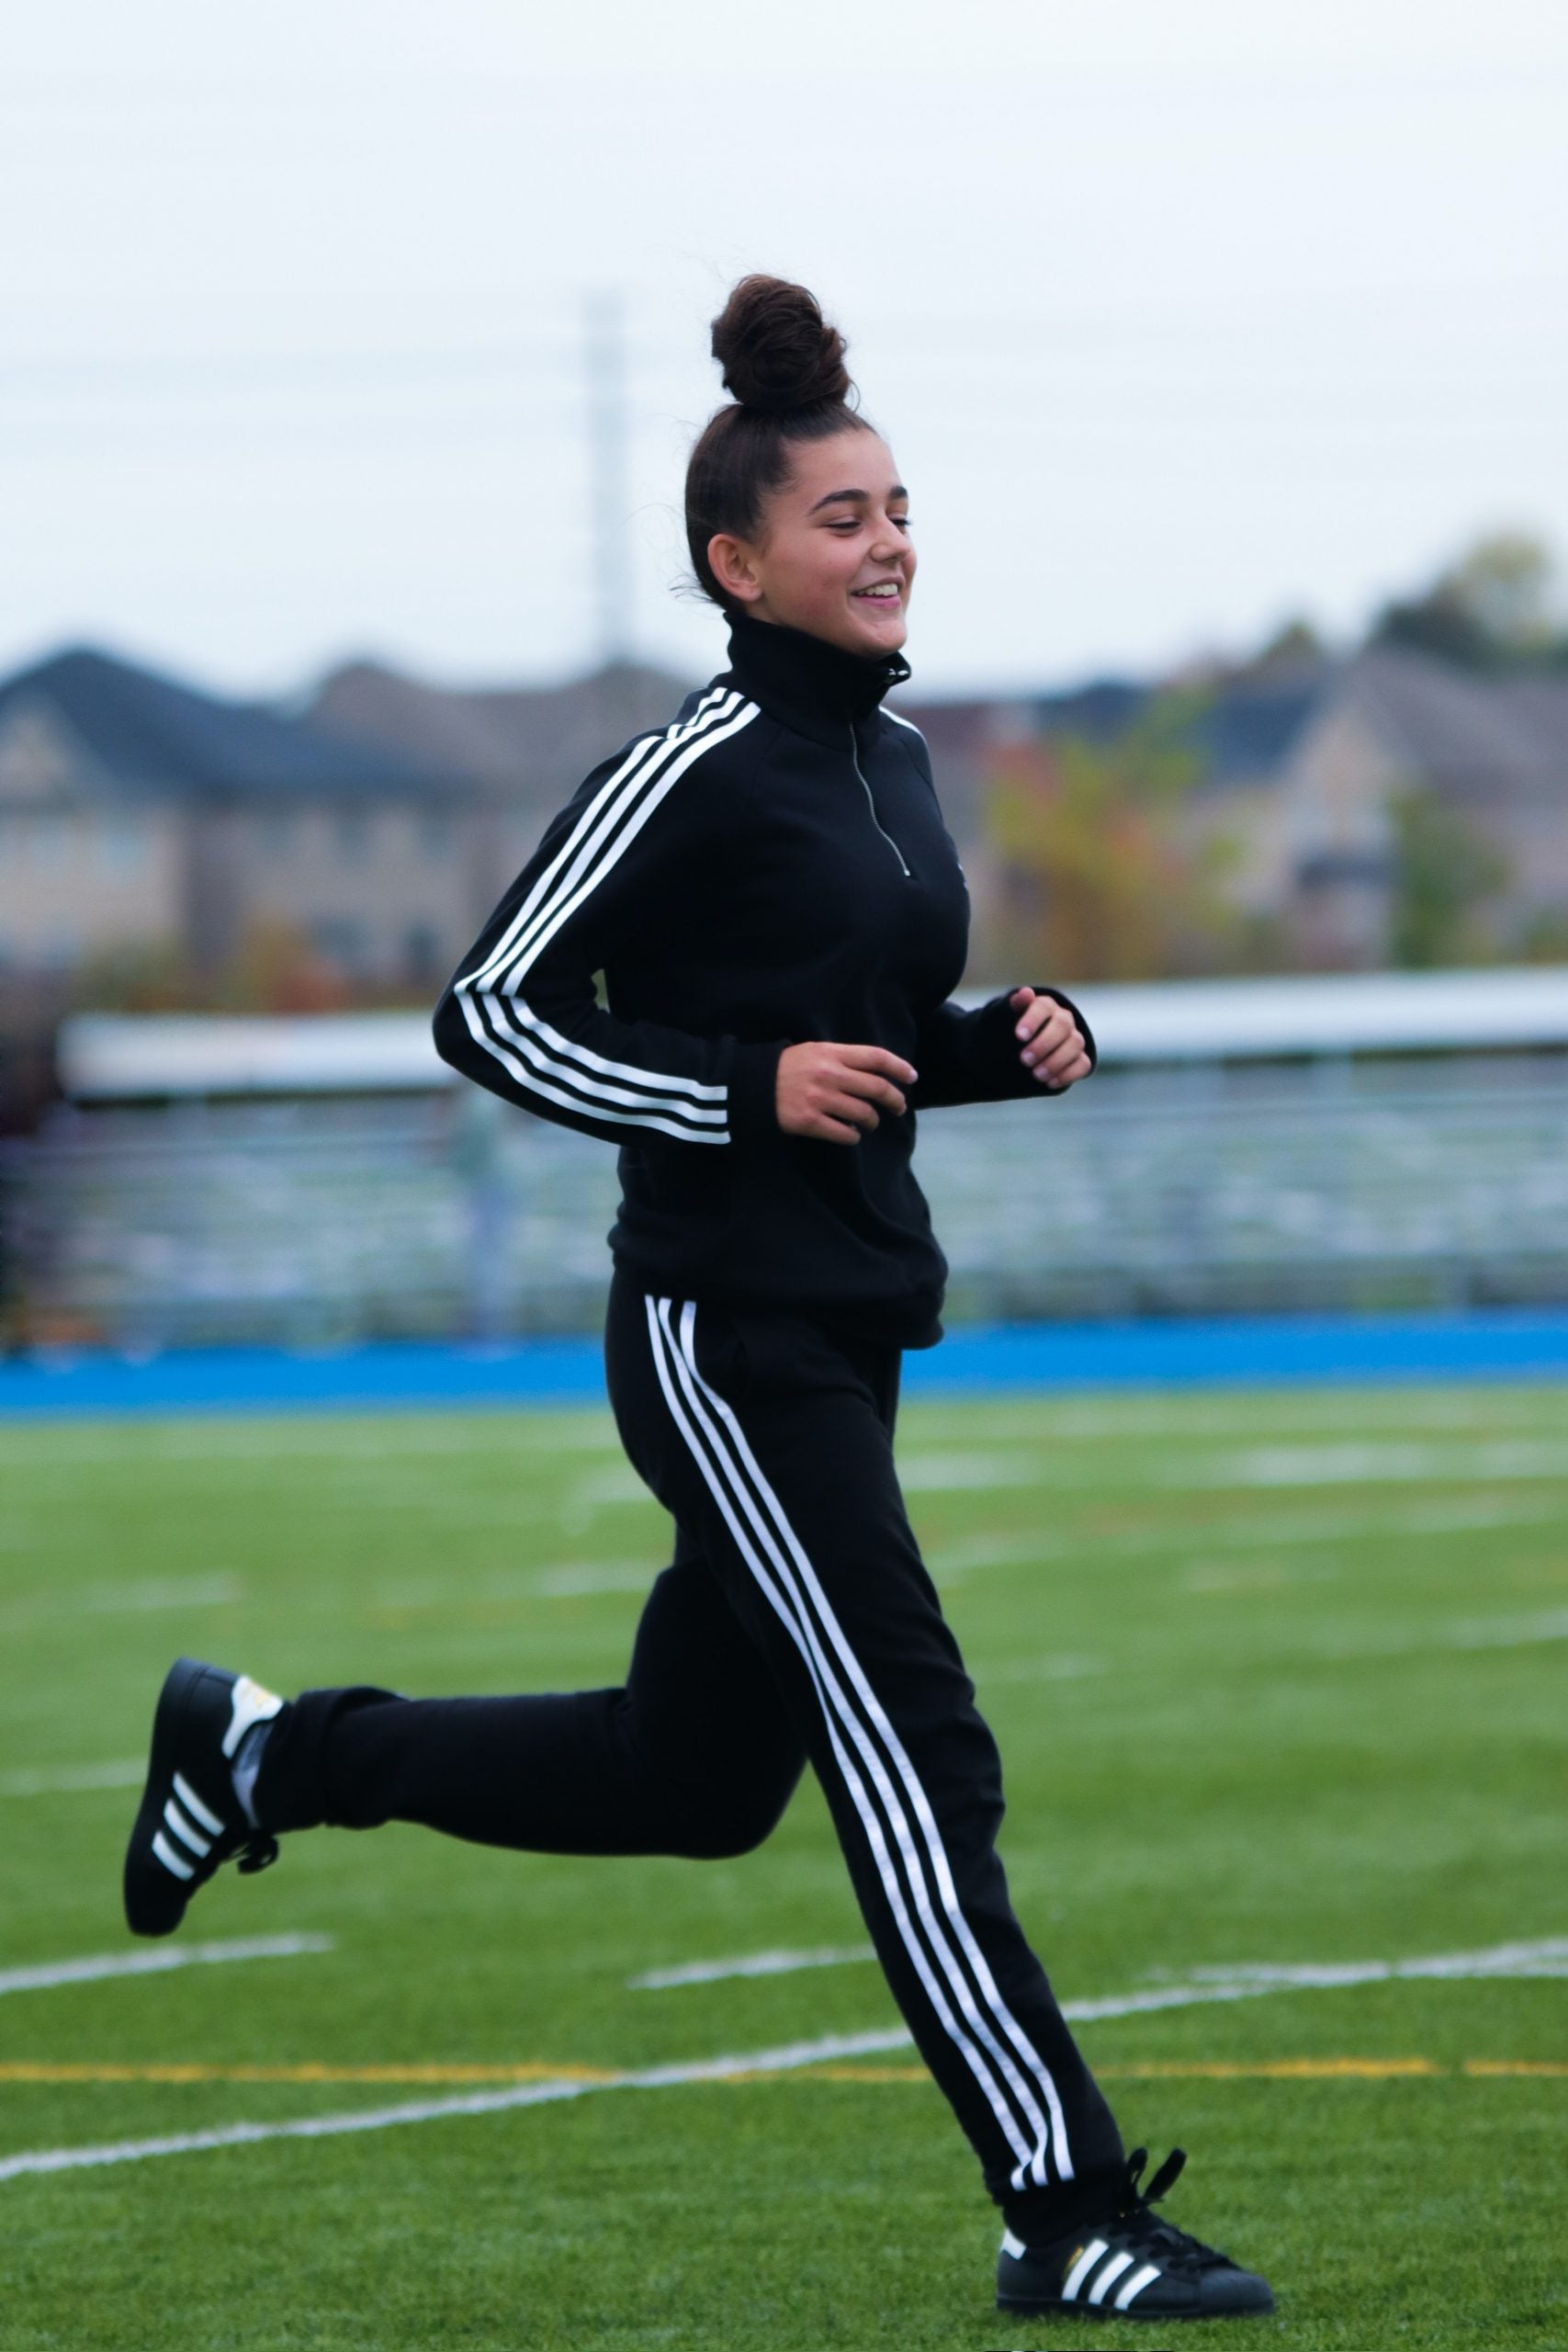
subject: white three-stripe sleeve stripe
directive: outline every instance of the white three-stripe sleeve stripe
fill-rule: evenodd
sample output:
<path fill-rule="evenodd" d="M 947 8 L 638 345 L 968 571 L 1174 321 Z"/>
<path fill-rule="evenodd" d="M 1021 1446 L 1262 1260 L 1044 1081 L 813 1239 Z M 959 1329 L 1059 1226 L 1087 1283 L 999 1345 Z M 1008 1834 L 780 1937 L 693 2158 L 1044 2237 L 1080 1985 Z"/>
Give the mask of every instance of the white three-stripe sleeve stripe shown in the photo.
<path fill-rule="evenodd" d="M 740 731 L 759 715 L 755 705 L 741 703 L 737 710 L 724 704 L 706 721 L 694 740 L 673 746 L 674 757 L 658 756 L 637 779 L 634 805 L 595 861 L 589 865 L 586 853 L 563 877 L 562 889 L 542 909 L 525 945 L 508 967 L 502 981 L 502 1001 L 509 1005 L 519 1001 L 518 988 L 527 970 L 553 936 L 604 879 L 687 769 L 715 745 Z M 711 1114 L 722 1119 L 728 1089 L 682 1077 L 649 1073 L 638 1066 L 609 1061 L 555 1031 L 530 1011 L 530 1024 L 536 1034 L 584 1067 L 598 1067 L 664 1095 L 672 1094 L 722 1106 Z"/>
<path fill-rule="evenodd" d="M 822 1708 L 838 1765 L 863 1822 L 895 1920 L 939 2020 L 963 2052 L 981 2086 L 1021 2168 L 1033 2153 L 1029 2140 L 982 2052 L 955 2016 L 910 1917 L 903 1886 L 883 1826 L 854 1758 L 847 1751 L 832 1702 L 832 1671 L 764 1564 L 752 1539 L 758 1533 L 776 1566 L 780 1555 L 764 1529 L 759 1529 L 743 1486 L 722 1453 L 710 1419 L 704 1420 L 705 1437 L 699 1438 L 679 1389 L 683 1388 L 697 1417 L 704 1415 L 673 1343 L 651 1297 L 647 1303 L 651 1344 L 667 1402 L 749 1567 L 800 1651 Z M 705 1441 L 716 1448 L 712 1460 L 705 1449 Z M 668 1356 L 661 1341 L 669 1335 Z"/>
<path fill-rule="evenodd" d="M 1047 2140 L 1061 2180 L 1075 2177 L 1064 2115 L 1055 2080 L 1004 2002 L 961 1906 L 939 1827 L 914 1768 L 844 1635 L 807 1555 L 799 1544 L 732 1411 L 699 1377 L 693 1350 L 695 1307 L 688 1305 L 682 1317 L 682 1340 L 689 1369 L 727 1426 L 753 1487 L 785 1541 L 808 1604 L 807 1623 L 812 1618 L 841 1664 L 865 1724 L 897 1779 L 914 1817 L 940 1900 L 942 1936 L 939 1947 L 945 1964 L 953 1962 L 944 1937 L 950 1931 L 968 1968 L 953 1966 L 953 1979 L 965 2009 L 1023 2105 L 1035 2141 L 1032 2160 L 1016 2186 L 1044 2182 Z M 979 2016 L 969 2009 L 970 1986 L 978 1999 Z M 916 1883 L 923 1901 L 927 1890 L 923 1876 Z M 1049 2133 L 1042 2105 L 1050 2112 Z"/>
<path fill-rule="evenodd" d="M 568 862 L 581 851 L 620 787 L 672 740 L 684 741 L 705 721 L 735 707 L 738 697 L 716 688 L 705 696 L 691 718 L 638 741 L 592 799 L 549 866 L 539 876 L 485 963 L 469 977 L 477 982 L 492 977 L 521 942 L 523 934 Z M 712 707 L 723 704 L 722 711 Z"/>
<path fill-rule="evenodd" d="M 691 718 L 637 743 L 593 797 L 555 857 L 536 879 L 507 927 L 484 960 L 458 982 L 459 989 L 471 992 L 494 980 L 526 949 L 547 903 L 573 883 L 660 761 L 735 712 L 739 697 L 716 688 L 705 696 Z M 626 1074 L 640 1079 L 649 1074 L 627 1066 Z M 603 1062 L 605 1072 L 618 1066 Z M 699 1092 L 723 1091 L 700 1088 Z"/>
<path fill-rule="evenodd" d="M 519 993 L 519 983 L 549 940 L 608 873 L 692 762 L 749 724 L 758 712 L 731 692 L 666 734 L 637 749 L 600 790 L 485 962 L 460 978 L 455 990 L 474 1039 L 505 1064 L 524 1086 L 568 1107 L 593 1112 L 612 1124 L 648 1124 L 694 1141 L 725 1142 L 728 1088 L 613 1060 L 565 1036 L 542 1019 Z"/>
<path fill-rule="evenodd" d="M 731 693 L 661 736 L 637 747 L 594 797 L 545 874 L 538 877 L 502 939 L 482 964 L 460 980 L 456 990 L 471 1034 L 525 1085 L 570 1109 L 598 1108 L 611 1124 L 650 1124 L 694 1140 L 726 1141 L 727 1136 L 694 1136 L 690 1124 L 670 1124 L 659 1116 L 641 1122 L 613 1105 L 637 1102 L 682 1122 L 724 1121 L 724 1110 L 695 1110 L 697 1101 L 725 1103 L 728 1090 L 610 1061 L 562 1035 L 502 991 L 511 989 L 544 941 L 543 926 L 557 910 L 562 893 L 577 888 L 575 903 L 592 884 L 614 863 L 658 802 L 722 720 L 733 718 L 739 699 Z M 528 1061 L 598 1099 L 586 1102 L 560 1093 L 547 1081 L 535 1082 L 517 1059 L 520 1044 Z M 592 864 L 641 795 L 644 803 L 633 824 L 623 828 L 611 854 Z M 631 1080 L 634 1090 L 595 1088 L 591 1070 Z M 541 1042 L 537 1047 L 518 1037 L 515 1018 L 525 1014 Z M 649 800 L 645 789 L 662 769 L 668 770 L 660 793 Z M 502 1036 L 494 1020 L 505 1005 L 511 1036 Z"/>
<path fill-rule="evenodd" d="M 681 1347 L 677 1350 L 665 1302 L 659 1312 L 689 1408 L 774 1572 L 769 1576 L 743 1534 L 677 1399 L 671 1404 L 749 1564 L 801 1652 L 818 1693 L 835 1753 L 869 1838 L 898 1930 L 937 2015 L 984 2089 L 1018 2161 L 1015 2178 L 1021 2188 L 1044 2177 L 1046 2127 L 1040 2102 L 959 1962 L 950 1938 L 951 1918 L 939 1918 L 930 1880 L 947 1871 L 933 1871 L 930 1840 L 941 1843 L 920 1792 L 929 1834 L 923 1853 L 904 1799 L 918 1788 L 908 1759 L 871 1693 L 806 1556 L 733 1416 L 697 1373 L 693 1344 L 695 1308 L 683 1310 Z M 1063 2177 L 1071 2177 L 1064 2131 L 1056 2146 Z M 1054 2086 L 1041 2067 L 1049 2103 L 1060 2113 Z"/>

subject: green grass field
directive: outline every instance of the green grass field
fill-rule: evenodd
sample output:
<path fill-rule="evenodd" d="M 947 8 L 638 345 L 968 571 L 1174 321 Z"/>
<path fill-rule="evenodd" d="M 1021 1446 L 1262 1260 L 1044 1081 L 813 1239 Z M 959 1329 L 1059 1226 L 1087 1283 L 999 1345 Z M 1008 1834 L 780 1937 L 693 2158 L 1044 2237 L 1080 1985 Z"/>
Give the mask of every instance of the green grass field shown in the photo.
<path fill-rule="evenodd" d="M 990 2306 L 997 2222 L 946 2109 L 907 2050 L 662 2087 L 602 2079 L 897 2027 L 875 1967 L 863 1962 L 647 1990 L 628 1979 L 695 1961 L 858 1945 L 863 1933 L 813 1785 L 760 1855 L 711 1865 L 508 1857 L 406 1829 L 297 1838 L 265 1879 L 222 1875 L 173 1947 L 135 1946 L 118 1915 L 118 1866 L 151 1703 L 168 1661 L 186 1648 L 281 1686 L 366 1679 L 420 1692 L 570 1687 L 616 1679 L 665 1523 L 624 1467 L 606 1416 L 589 1412 L 0 1427 L 0 2346 L 16 2347 L 716 2347 L 1145 2346 L 1153 2328 L 1003 2321 Z M 1069 2003 L 1167 1989 L 1172 2003 L 1081 2027 L 1133 2140 L 1191 2153 L 1171 2215 L 1271 2275 L 1280 2310 L 1235 2338 L 1311 2346 L 1560 2345 L 1568 2340 L 1561 2210 L 1568 2043 L 1551 1955 L 1201 2001 L 1228 1971 L 1460 1956 L 1568 1938 L 1562 1795 L 1568 1616 L 1568 1396 L 1502 1387 L 997 1400 L 907 1410 L 900 1442 L 911 1508 L 1008 1762 L 1006 1853 L 1018 1905 Z M 499 2111 L 4 2177 L 8 2156 L 457 2099 L 505 2075 L 585 2094 Z M 331 1948 L 149 1975 L 17 1985 L 71 1958 L 295 1934 Z"/>

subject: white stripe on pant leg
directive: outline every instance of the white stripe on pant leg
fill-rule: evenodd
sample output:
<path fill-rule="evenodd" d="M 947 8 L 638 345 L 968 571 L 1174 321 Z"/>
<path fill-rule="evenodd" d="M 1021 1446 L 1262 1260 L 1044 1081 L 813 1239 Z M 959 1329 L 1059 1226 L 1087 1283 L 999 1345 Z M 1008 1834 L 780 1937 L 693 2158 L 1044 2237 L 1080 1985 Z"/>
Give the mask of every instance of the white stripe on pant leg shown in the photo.
<path fill-rule="evenodd" d="M 660 1331 L 695 1419 L 703 1425 L 721 1473 L 776 1568 L 784 1566 L 777 1544 L 729 1459 L 668 1328 L 668 1305 L 647 1302 L 657 1362 L 671 1408 L 750 1568 L 801 1654 L 812 1682 L 839 1768 L 864 1827 L 892 1916 L 937 2019 L 965 2060 L 985 2096 L 1021 2173 L 1032 2163 L 1039 2123 L 1023 2086 L 1002 2056 L 1001 2068 L 1031 2125 L 1025 2132 L 987 2056 L 954 2014 L 948 1996 L 954 1991 L 976 2032 L 996 2056 L 994 2041 L 975 2012 L 973 1999 L 942 1944 L 906 1821 L 876 1754 L 847 1703 L 810 1623 L 781 1589 L 759 1558 L 668 1380 L 660 1343 Z M 880 1819 L 841 1736 L 845 1728 L 872 1776 L 904 1860 L 912 1894 L 928 1931 L 931 1957 L 914 1926 Z M 932 1959 L 944 1972 L 946 1984 L 933 1973 Z"/>
<path fill-rule="evenodd" d="M 694 1430 L 670 1371 L 681 1363 L 671 1338 L 667 1360 L 659 1310 L 650 1295 L 644 1299 L 655 1366 L 670 1411 L 722 1514 L 744 1561 L 801 1654 L 815 1690 L 839 1768 L 864 1827 L 890 1910 L 937 2018 L 968 2064 L 1020 2165 L 1029 2162 L 1032 2149 L 986 2059 L 955 2018 L 908 1916 L 897 1873 L 879 1820 L 853 1760 L 846 1750 L 822 1683 L 825 1668 L 807 1629 L 803 1629 L 769 1574 Z M 743 1510 L 750 1507 L 742 1490 L 739 1495 Z"/>
<path fill-rule="evenodd" d="M 760 1500 L 739 1473 L 705 1400 L 716 1407 L 751 1466 L 754 1481 L 772 1509 L 792 1558 L 806 1563 L 806 1556 L 728 1408 L 702 1378 L 694 1360 L 694 1306 L 682 1308 L 681 1352 L 673 1357 L 694 1412 L 706 1428 L 714 1452 L 726 1467 L 736 1494 L 760 1534 L 818 1663 L 819 1686 L 834 1701 L 879 1793 L 904 1861 L 912 1894 L 932 1953 L 971 2028 L 1000 2071 L 1032 2134 L 1031 2146 L 1020 2150 L 1012 2182 L 1021 2189 L 1046 2180 L 1047 2124 L 1039 2099 L 1021 2073 L 1016 2053 L 999 2040 L 996 2018 L 985 2017 L 933 1908 L 926 1872 L 905 1812 L 869 1729 L 847 1701 L 832 1666 L 824 1655 L 811 1614 L 795 1588 L 795 1572 L 783 1553 Z M 821 1595 L 822 1612 L 841 1659 L 859 1676 L 859 1667 Z M 906 1785 L 919 1785 L 885 1715 L 881 1723 Z M 661 1325 L 674 1352 L 668 1302 L 660 1303 Z M 1047 2075 L 1049 2096 L 1060 2115 L 1054 2085 Z M 930 1837 L 938 1839 L 933 1818 Z"/>
<path fill-rule="evenodd" d="M 1020 2063 L 1030 2071 L 1050 2115 L 1049 2140 L 1058 2178 L 1065 2180 L 1075 2177 L 1063 2109 L 1052 2075 L 1004 2001 L 962 1909 L 938 1825 L 914 1768 L 843 1634 L 814 1569 L 754 1456 L 734 1412 L 703 1380 L 694 1360 L 694 1307 L 688 1304 L 682 1316 L 682 1347 L 691 1374 L 728 1428 L 755 1488 L 785 1543 L 821 1624 L 897 1770 L 923 1837 L 945 1916 L 967 1960 L 981 1997 Z M 1035 2098 L 1013 2077 L 1009 2055 L 997 2047 L 980 2018 L 976 2024 L 1023 2097 L 1039 2138 L 1032 2163 L 1014 2185 L 1020 2188 L 1046 2181 L 1046 2121 Z"/>

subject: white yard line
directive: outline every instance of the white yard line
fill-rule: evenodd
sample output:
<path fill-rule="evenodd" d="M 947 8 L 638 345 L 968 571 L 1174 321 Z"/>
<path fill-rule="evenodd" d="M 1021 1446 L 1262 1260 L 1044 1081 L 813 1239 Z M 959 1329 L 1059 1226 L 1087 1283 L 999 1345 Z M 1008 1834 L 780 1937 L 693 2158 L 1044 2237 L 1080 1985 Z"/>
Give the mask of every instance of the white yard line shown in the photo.
<path fill-rule="evenodd" d="M 0 2181 L 24 2175 L 105 2165 L 287 2138 L 310 2139 L 368 2132 L 459 2116 L 486 2114 L 575 2098 L 608 2090 L 653 2089 L 721 2080 L 739 2075 L 769 2074 L 906 2048 L 910 2037 L 899 2027 L 619 2074 L 599 2081 L 564 2079 L 340 2114 L 260 2124 L 241 2123 L 203 2132 L 81 2147 L 24 2153 L 0 2159 Z"/>
<path fill-rule="evenodd" d="M 699 1961 L 642 1973 L 627 1980 L 629 1989 L 659 1990 L 739 1978 L 768 1976 L 874 1960 L 876 1954 L 870 1943 L 843 1947 L 770 1951 L 749 1955 L 707 1961 Z"/>
<path fill-rule="evenodd" d="M 23 1798 L 87 1791 L 116 1790 L 140 1786 L 147 1775 L 147 1758 L 143 1758 L 77 1766 L 15 1770 L 0 1774 L 0 1798 Z"/>
<path fill-rule="evenodd" d="M 22 2153 L 0 2159 L 0 2179 L 101 2166 L 286 2139 L 312 2139 L 370 2132 L 456 2117 L 491 2114 L 619 2090 L 681 2086 L 750 2075 L 773 2074 L 908 2048 L 911 2038 L 901 2026 L 619 2074 L 591 2081 L 564 2078 L 344 2113 L 262 2123 L 239 2122 L 202 2132 Z M 1467 1953 L 1339 1963 L 1267 1964 L 1201 1972 L 1188 1982 L 1064 2004 L 1064 2015 L 1072 2021 L 1102 2020 L 1304 1989 L 1325 1989 L 1390 1981 L 1568 1977 L 1568 1937 L 1505 1944 Z M 205 1947 L 207 1957 L 260 1957 L 259 1949 Z"/>
<path fill-rule="evenodd" d="M 66 1959 L 0 1972 L 0 1996 L 105 1980 L 162 1973 L 192 1966 L 211 1965 L 321 1953 L 333 1950 L 333 1939 L 321 1934 L 292 1933 L 267 1937 L 177 1945 L 161 1944 L 150 1949 Z"/>

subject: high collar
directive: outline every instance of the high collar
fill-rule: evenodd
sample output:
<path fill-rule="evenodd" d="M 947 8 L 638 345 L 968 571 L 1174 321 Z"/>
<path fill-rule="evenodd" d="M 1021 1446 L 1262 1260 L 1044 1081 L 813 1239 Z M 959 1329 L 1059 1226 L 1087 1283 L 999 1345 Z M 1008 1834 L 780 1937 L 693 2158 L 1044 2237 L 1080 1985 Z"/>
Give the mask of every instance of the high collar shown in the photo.
<path fill-rule="evenodd" d="M 869 719 L 889 690 L 910 677 L 910 667 L 899 653 L 870 657 L 855 655 L 807 633 L 739 613 L 731 617 L 730 666 L 739 686 L 772 718 L 832 748 L 842 745 L 844 727 Z"/>

